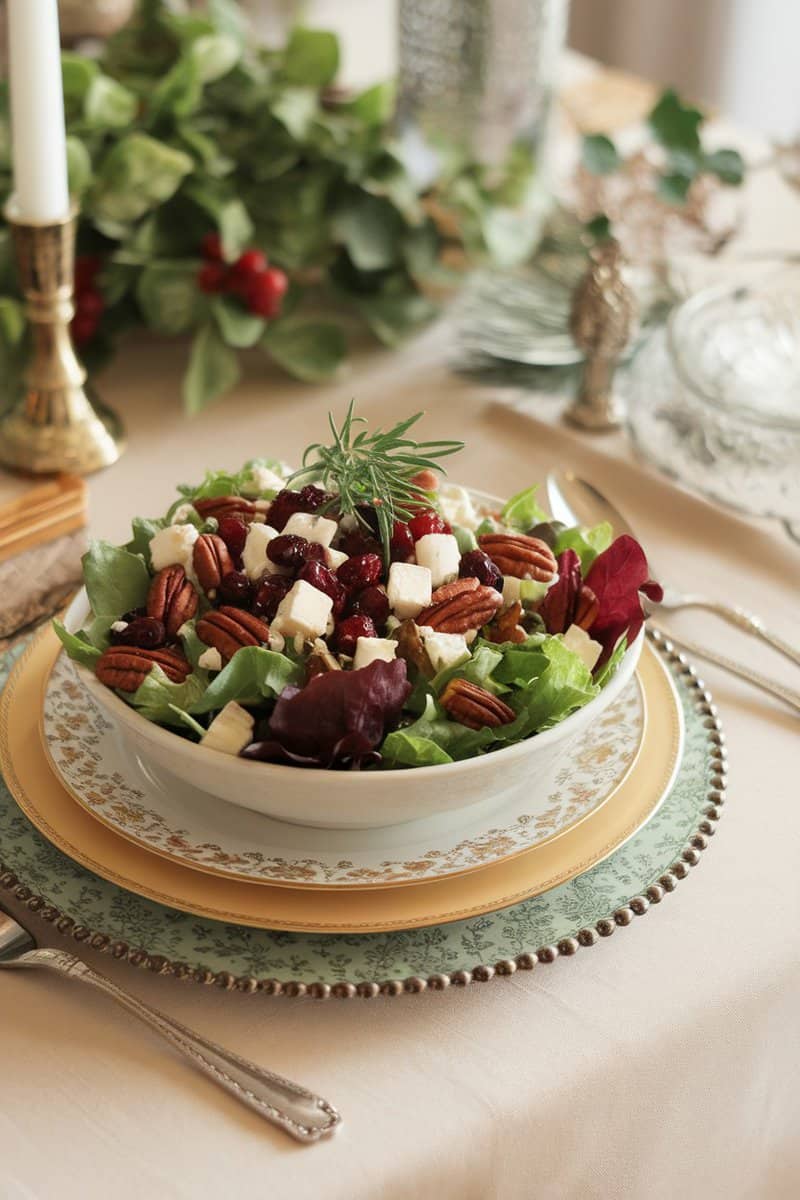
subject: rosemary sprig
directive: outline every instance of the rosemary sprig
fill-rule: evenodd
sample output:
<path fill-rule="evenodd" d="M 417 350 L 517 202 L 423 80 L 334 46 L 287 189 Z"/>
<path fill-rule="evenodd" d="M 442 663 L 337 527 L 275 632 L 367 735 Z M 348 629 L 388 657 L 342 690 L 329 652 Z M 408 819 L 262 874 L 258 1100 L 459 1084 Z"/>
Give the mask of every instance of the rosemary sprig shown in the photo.
<path fill-rule="evenodd" d="M 417 507 L 427 499 L 426 491 L 413 482 L 413 476 L 425 469 L 442 470 L 439 460 L 462 449 L 464 443 L 456 441 L 436 441 L 418 442 L 407 436 L 408 432 L 424 414 L 420 412 L 387 430 L 367 431 L 365 419 L 354 415 L 354 405 L 352 400 L 340 429 L 329 412 L 329 421 L 333 442 L 328 447 L 318 443 L 308 446 L 304 454 L 302 467 L 289 478 L 288 487 L 311 479 L 320 480 L 325 488 L 338 493 L 328 506 L 355 518 L 358 523 L 371 531 L 371 527 L 361 506 L 370 506 L 375 510 L 385 561 L 389 561 L 393 521 L 409 519 Z"/>

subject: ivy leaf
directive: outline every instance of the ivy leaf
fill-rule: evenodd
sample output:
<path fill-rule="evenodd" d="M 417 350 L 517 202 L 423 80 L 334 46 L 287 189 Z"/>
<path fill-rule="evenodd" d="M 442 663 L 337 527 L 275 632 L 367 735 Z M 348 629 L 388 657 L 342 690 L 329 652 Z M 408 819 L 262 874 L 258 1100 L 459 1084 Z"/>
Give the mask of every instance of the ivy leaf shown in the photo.
<path fill-rule="evenodd" d="M 62 82 L 65 104 L 68 109 L 81 110 L 86 96 L 93 81 L 99 74 L 99 66 L 95 61 L 84 56 L 64 51 L 61 56 Z"/>
<path fill-rule="evenodd" d="M 298 86 L 284 89 L 279 97 L 273 102 L 272 113 L 281 123 L 294 139 L 301 141 L 306 138 L 312 121 L 317 113 L 317 96 L 312 88 Z"/>
<path fill-rule="evenodd" d="M 196 323 L 202 311 L 202 298 L 197 286 L 195 266 L 182 261 L 160 261 L 146 266 L 140 275 L 136 290 L 136 297 L 141 311 L 148 326 L 158 332 L 171 336 L 185 332 Z"/>
<path fill-rule="evenodd" d="M 352 100 L 342 105 L 342 110 L 357 118 L 368 126 L 380 125 L 388 121 L 393 115 L 395 103 L 396 89 L 393 82 L 387 81 L 373 86 L 362 92 Z"/>
<path fill-rule="evenodd" d="M 604 175 L 614 172 L 619 168 L 621 161 L 620 156 L 614 143 L 610 138 L 602 134 L 592 134 L 584 137 L 582 144 L 582 163 L 593 174 Z"/>
<path fill-rule="evenodd" d="M 657 193 L 661 199 L 670 204 L 677 205 L 684 204 L 690 187 L 693 180 L 691 176 L 681 172 L 668 172 L 659 177 L 657 185 Z"/>
<path fill-rule="evenodd" d="M 84 117 L 90 129 L 109 130 L 125 128 L 131 123 L 137 111 L 138 101 L 134 93 L 107 75 L 98 74 L 91 82 L 84 101 Z"/>
<path fill-rule="evenodd" d="M 113 223 L 133 221 L 173 196 L 183 179 L 193 169 L 193 161 L 190 156 L 141 132 L 137 131 L 125 136 L 113 146 L 101 161 L 90 196 L 90 209 L 97 218 Z"/>
<path fill-rule="evenodd" d="M 227 34 L 222 33 L 199 38 L 191 44 L 190 54 L 196 66 L 198 79 L 203 84 L 217 80 L 231 71 L 241 57 L 241 46 L 236 38 Z"/>
<path fill-rule="evenodd" d="M 66 138 L 67 164 L 70 196 L 81 196 L 89 186 L 92 180 L 93 172 L 90 154 L 84 143 L 75 136 L 71 135 Z"/>
<path fill-rule="evenodd" d="M 346 354 L 346 343 L 340 327 L 330 323 L 304 321 L 290 318 L 281 320 L 269 325 L 261 340 L 261 346 L 272 358 L 290 374 L 306 382 L 316 382 L 328 379 L 337 372 Z"/>
<path fill-rule="evenodd" d="M 741 155 L 737 150 L 729 148 L 723 148 L 707 154 L 703 157 L 702 164 L 704 170 L 715 175 L 725 184 L 731 186 L 739 186 L 743 181 L 745 169 L 744 162 Z"/>
<path fill-rule="evenodd" d="M 339 49 L 338 40 L 333 33 L 297 27 L 292 32 L 286 47 L 283 65 L 283 74 L 290 83 L 319 88 L 324 87 L 332 82 L 336 75 L 339 65 Z"/>
<path fill-rule="evenodd" d="M 22 303 L 14 298 L 10 297 L 0 297 L 0 338 L 9 346 L 17 346 L 21 341 L 26 328 L 26 321 Z"/>
<path fill-rule="evenodd" d="M 231 199 L 222 205 L 217 214 L 217 223 L 222 243 L 224 257 L 229 261 L 237 258 L 253 236 L 254 228 L 247 210 L 241 200 Z"/>
<path fill-rule="evenodd" d="M 183 385 L 183 393 L 186 410 L 191 414 L 197 414 L 213 401 L 236 385 L 240 376 L 240 368 L 236 354 L 222 340 L 215 328 L 210 324 L 204 324 L 193 339 L 189 362 Z"/>
<path fill-rule="evenodd" d="M 383 269 L 394 265 L 397 261 L 401 250 L 400 241 L 403 225 L 401 217 L 388 201 L 361 191 L 333 215 L 332 229 L 334 237 L 344 245 L 353 263 L 358 269 L 366 271 Z"/>
<path fill-rule="evenodd" d="M 679 149 L 697 152 L 700 148 L 699 128 L 704 119 L 701 111 L 693 107 L 684 104 L 673 89 L 668 89 L 662 95 L 648 117 L 648 124 L 655 138 L 668 149 Z"/>
<path fill-rule="evenodd" d="M 246 348 L 255 345 L 264 333 L 265 327 L 264 319 L 247 312 L 235 301 L 226 297 L 215 297 L 212 302 L 212 311 L 220 333 L 224 341 L 230 346 L 238 348 Z"/>
<path fill-rule="evenodd" d="M 394 347 L 433 317 L 437 311 L 436 305 L 426 297 L 416 292 L 409 291 L 403 294 L 376 296 L 351 296 L 350 298 L 360 314 L 376 337 L 387 346 Z"/>

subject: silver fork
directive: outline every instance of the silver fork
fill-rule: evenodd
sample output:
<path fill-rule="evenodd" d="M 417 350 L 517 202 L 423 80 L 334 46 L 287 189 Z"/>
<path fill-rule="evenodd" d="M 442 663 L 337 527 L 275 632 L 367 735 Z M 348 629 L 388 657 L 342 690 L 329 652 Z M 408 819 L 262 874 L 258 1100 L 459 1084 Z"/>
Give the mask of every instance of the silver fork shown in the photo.
<path fill-rule="evenodd" d="M 45 968 L 97 988 L 158 1033 L 199 1070 L 267 1121 L 301 1142 L 310 1143 L 333 1134 L 341 1121 L 339 1113 L 327 1101 L 295 1083 L 256 1065 L 206 1039 L 130 994 L 75 956 L 61 949 L 37 948 L 34 936 L 0 907 L 0 969 Z"/>

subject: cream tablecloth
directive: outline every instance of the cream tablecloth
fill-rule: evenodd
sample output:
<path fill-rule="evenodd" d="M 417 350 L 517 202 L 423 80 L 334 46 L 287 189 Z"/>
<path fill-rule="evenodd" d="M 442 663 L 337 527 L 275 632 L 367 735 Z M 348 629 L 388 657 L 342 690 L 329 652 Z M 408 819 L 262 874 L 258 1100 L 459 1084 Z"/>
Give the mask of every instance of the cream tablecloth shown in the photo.
<path fill-rule="evenodd" d="M 717 698 L 730 743 L 730 800 L 712 849 L 673 896 L 617 936 L 558 964 L 458 991 L 388 1000 L 319 1003 L 232 995 L 147 975 L 102 959 L 100 967 L 141 996 L 232 1048 L 317 1089 L 341 1108 L 345 1124 L 335 1140 L 306 1149 L 291 1143 L 202 1079 L 103 998 L 45 976 L 4 974 L 0 988 L 0 1200 L 190 1200 L 219 1195 L 404 1200 L 409 1197 L 623 1200 L 777 1200 L 800 1194 L 800 898 L 797 716 L 710 667 L 704 676 Z M 689 496 L 636 464 L 622 435 L 594 440 L 507 410 L 492 391 L 447 373 L 447 330 L 438 327 L 398 354 L 364 351 L 347 380 L 315 391 L 268 374 L 256 359 L 234 397 L 187 423 L 177 398 L 179 353 L 151 342 L 129 348 L 103 380 L 104 391 L 125 416 L 131 440 L 126 458 L 91 483 L 93 532 L 122 539 L 131 512 L 159 512 L 171 498 L 173 482 L 197 476 L 207 466 L 234 466 L 257 451 L 293 459 L 331 407 L 340 412 L 352 394 L 367 417 L 386 421 L 425 406 L 427 435 L 462 436 L 468 444 L 456 470 L 465 482 L 502 493 L 521 487 L 556 465 L 576 468 L 613 494 L 635 521 L 660 573 L 760 611 L 778 631 L 797 640 L 800 554 L 772 524 L 739 519 Z M 677 617 L 675 627 L 791 678 L 791 671 L 703 613 Z M 754 180 L 753 212 L 778 245 L 774 215 L 790 198 Z"/>

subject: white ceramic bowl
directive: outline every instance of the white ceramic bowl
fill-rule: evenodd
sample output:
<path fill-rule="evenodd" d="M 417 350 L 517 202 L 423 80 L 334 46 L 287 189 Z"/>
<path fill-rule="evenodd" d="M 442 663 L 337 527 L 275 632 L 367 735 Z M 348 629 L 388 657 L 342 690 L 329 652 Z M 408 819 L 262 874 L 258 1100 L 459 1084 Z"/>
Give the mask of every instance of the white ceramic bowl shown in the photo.
<path fill-rule="evenodd" d="M 627 652 L 613 678 L 595 699 L 550 730 L 486 755 L 456 763 L 416 768 L 355 772 L 308 769 L 250 761 L 200 746 L 146 720 L 95 677 L 91 670 L 73 663 L 78 675 L 127 748 L 147 770 L 163 780 L 175 777 L 223 800 L 284 821 L 327 828 L 378 828 L 442 814 L 456 814 L 475 805 L 495 806 L 519 791 L 530 814 L 547 805 L 555 769 L 589 726 L 614 702 L 634 674 L 643 643 L 643 631 Z M 64 623 L 74 632 L 85 624 L 90 606 L 83 590 L 71 604 Z"/>

